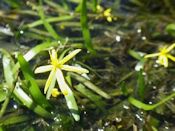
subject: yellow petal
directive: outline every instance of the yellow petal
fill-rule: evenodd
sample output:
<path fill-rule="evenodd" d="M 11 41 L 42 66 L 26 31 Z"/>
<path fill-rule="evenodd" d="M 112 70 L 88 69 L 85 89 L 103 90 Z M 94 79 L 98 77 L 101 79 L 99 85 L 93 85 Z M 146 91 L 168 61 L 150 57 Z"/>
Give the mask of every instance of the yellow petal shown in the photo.
<path fill-rule="evenodd" d="M 63 70 L 74 72 L 81 74 L 85 73 L 89 73 L 89 71 L 87 69 L 79 67 L 72 66 L 66 65 L 62 65 L 61 68 Z"/>
<path fill-rule="evenodd" d="M 65 63 L 71 59 L 77 54 L 81 51 L 81 49 L 77 49 L 73 51 L 62 59 L 62 60 L 59 61 L 60 66 L 61 65 Z"/>
<path fill-rule="evenodd" d="M 50 73 L 45 85 L 44 91 L 45 95 L 52 81 L 53 77 L 57 77 L 55 76 L 56 70 L 57 69 L 53 68 Z"/>
<path fill-rule="evenodd" d="M 173 61 L 175 62 L 175 57 L 169 54 L 166 56 Z"/>
<path fill-rule="evenodd" d="M 36 73 L 42 73 L 50 71 L 53 67 L 52 65 L 46 65 L 44 66 L 40 66 L 35 69 L 34 73 L 38 74 Z"/>
<path fill-rule="evenodd" d="M 111 16 L 111 8 L 109 8 L 105 10 L 103 14 L 105 15 L 103 16 L 107 16 L 105 17 Z"/>
<path fill-rule="evenodd" d="M 171 45 L 165 50 L 168 52 L 169 52 L 173 49 L 175 48 L 175 43 Z"/>
<path fill-rule="evenodd" d="M 144 58 L 146 58 L 155 57 L 160 55 L 160 53 L 152 53 L 154 54 L 149 54 L 144 56 Z"/>
<path fill-rule="evenodd" d="M 107 19 L 108 22 L 112 22 L 112 17 L 110 16 L 108 16 Z"/>

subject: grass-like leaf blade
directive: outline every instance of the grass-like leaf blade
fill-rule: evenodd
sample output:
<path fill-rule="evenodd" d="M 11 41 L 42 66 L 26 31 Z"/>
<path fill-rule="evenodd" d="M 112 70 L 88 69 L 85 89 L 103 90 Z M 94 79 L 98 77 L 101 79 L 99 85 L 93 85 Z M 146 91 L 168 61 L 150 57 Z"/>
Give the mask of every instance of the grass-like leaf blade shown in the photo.
<path fill-rule="evenodd" d="M 18 61 L 20 65 L 22 72 L 25 78 L 29 83 L 29 90 L 33 98 L 36 102 L 37 103 L 43 107 L 45 108 L 50 107 L 51 107 L 50 103 L 47 101 L 45 97 L 41 92 L 34 78 L 34 75 L 30 68 L 29 64 L 20 53 L 18 56 Z"/>

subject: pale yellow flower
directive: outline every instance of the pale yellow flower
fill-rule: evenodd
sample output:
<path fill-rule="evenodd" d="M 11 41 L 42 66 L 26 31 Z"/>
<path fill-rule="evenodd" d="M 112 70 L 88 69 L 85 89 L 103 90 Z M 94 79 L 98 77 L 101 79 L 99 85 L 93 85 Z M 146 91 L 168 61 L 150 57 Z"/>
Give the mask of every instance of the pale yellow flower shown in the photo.
<path fill-rule="evenodd" d="M 145 58 L 158 57 L 157 61 L 155 61 L 159 64 L 165 66 L 163 67 L 168 67 L 168 59 L 169 59 L 175 62 L 175 57 L 170 54 L 170 53 L 175 47 L 175 43 L 169 46 L 164 46 L 161 48 L 160 48 L 158 53 L 156 53 L 145 55 L 144 59 Z"/>
<path fill-rule="evenodd" d="M 50 65 L 46 65 L 42 66 L 36 68 L 35 73 L 42 73 L 46 72 L 51 71 L 49 76 L 47 80 L 45 85 L 44 92 L 46 94 L 49 88 L 52 92 L 52 90 L 54 87 L 57 80 L 60 89 L 63 95 L 68 95 L 69 92 L 73 92 L 71 90 L 65 81 L 62 71 L 62 70 L 74 72 L 81 74 L 90 72 L 88 70 L 80 67 L 72 66 L 65 64 L 67 62 L 71 59 L 77 54 L 81 51 L 81 49 L 77 49 L 73 51 L 69 54 L 60 60 L 61 59 L 58 59 L 56 50 L 54 49 L 53 49 L 49 51 L 51 63 Z M 54 96 L 56 96 L 56 90 L 53 92 L 55 93 Z M 47 97 L 49 98 L 51 94 Z"/>

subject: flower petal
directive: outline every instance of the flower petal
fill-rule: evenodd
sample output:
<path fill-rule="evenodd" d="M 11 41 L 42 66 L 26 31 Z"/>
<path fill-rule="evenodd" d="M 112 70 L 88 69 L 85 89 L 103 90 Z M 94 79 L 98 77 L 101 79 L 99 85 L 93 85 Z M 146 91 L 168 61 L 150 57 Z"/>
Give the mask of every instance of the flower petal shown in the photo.
<path fill-rule="evenodd" d="M 46 96 L 47 99 L 50 99 L 51 94 L 53 97 L 52 93 L 53 95 L 53 90 L 55 86 L 56 80 L 56 76 L 53 76 L 49 86 L 48 89 Z M 55 74 L 54 73 L 54 75 L 55 75 Z"/>
<path fill-rule="evenodd" d="M 61 70 L 57 68 L 56 71 L 56 78 L 60 89 L 63 94 L 65 94 L 65 92 L 69 92 L 70 89 L 65 81 L 63 74 Z M 71 91 L 70 90 L 70 92 L 71 92 Z"/>
<path fill-rule="evenodd" d="M 175 43 L 171 45 L 165 50 L 168 52 L 170 52 L 174 47 L 175 49 Z"/>
<path fill-rule="evenodd" d="M 168 67 L 168 58 L 165 56 L 159 56 L 158 61 L 157 59 L 157 63 L 160 63 L 158 64 L 165 66 L 163 67 Z"/>
<path fill-rule="evenodd" d="M 77 54 L 81 51 L 81 49 L 77 49 L 73 51 L 62 59 L 62 60 L 59 61 L 60 66 L 61 65 L 65 63 L 71 59 Z"/>
<path fill-rule="evenodd" d="M 89 71 L 87 69 L 79 67 L 72 66 L 66 65 L 62 65 L 61 68 L 63 70 L 74 72 L 81 74 L 85 73 L 89 73 Z"/>
<path fill-rule="evenodd" d="M 52 79 L 56 79 L 53 77 L 56 77 L 55 72 L 56 74 L 56 70 L 57 69 L 53 68 L 50 73 L 45 85 L 44 91 L 45 95 L 52 81 Z"/>
<path fill-rule="evenodd" d="M 144 56 L 144 58 L 146 58 L 155 57 L 160 55 L 160 53 L 152 53 L 154 54 L 149 54 Z"/>
<path fill-rule="evenodd" d="M 34 73 L 38 74 L 36 73 L 42 73 L 50 71 L 53 67 L 52 65 L 46 65 L 44 66 L 40 66 L 35 69 Z"/>
<path fill-rule="evenodd" d="M 67 84 L 64 79 L 64 77 L 62 71 L 59 69 L 57 69 L 56 72 L 56 76 L 59 87 L 62 93 L 63 93 L 66 100 L 67 105 L 70 110 L 72 114 L 72 115 L 76 121 L 79 121 L 80 117 L 78 113 L 78 107 L 76 102 L 72 91 Z M 67 94 L 64 93 L 66 92 Z"/>
<path fill-rule="evenodd" d="M 175 57 L 169 54 L 166 56 L 173 61 L 175 62 Z"/>
<path fill-rule="evenodd" d="M 168 59 L 165 55 L 165 57 L 163 57 L 163 63 L 164 67 L 168 67 Z"/>
<path fill-rule="evenodd" d="M 52 50 L 49 50 L 50 59 L 53 60 L 57 59 L 57 53 L 55 49 L 50 49 Z"/>

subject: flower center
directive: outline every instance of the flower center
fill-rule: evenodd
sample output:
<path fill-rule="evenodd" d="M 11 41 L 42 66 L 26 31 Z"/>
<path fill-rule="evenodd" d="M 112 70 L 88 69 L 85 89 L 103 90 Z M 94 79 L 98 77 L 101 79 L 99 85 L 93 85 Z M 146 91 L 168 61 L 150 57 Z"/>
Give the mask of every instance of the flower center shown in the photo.
<path fill-rule="evenodd" d="M 166 48 L 162 48 L 160 51 L 161 56 L 162 55 L 166 55 L 167 53 L 167 49 Z"/>

